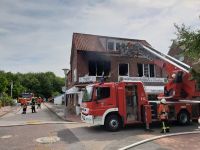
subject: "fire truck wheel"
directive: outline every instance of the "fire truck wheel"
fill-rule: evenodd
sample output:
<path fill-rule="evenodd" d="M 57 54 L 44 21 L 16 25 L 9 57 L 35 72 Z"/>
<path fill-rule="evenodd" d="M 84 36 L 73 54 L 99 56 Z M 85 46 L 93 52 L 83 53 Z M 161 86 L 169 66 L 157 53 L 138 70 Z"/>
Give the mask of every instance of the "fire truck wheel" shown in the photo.
<path fill-rule="evenodd" d="M 121 126 L 121 123 L 119 117 L 116 115 L 110 115 L 106 118 L 105 125 L 106 129 L 110 131 L 114 132 L 119 130 Z"/>
<path fill-rule="evenodd" d="M 188 112 L 186 111 L 180 111 L 178 115 L 178 121 L 181 125 L 185 125 L 190 123 L 190 117 Z"/>

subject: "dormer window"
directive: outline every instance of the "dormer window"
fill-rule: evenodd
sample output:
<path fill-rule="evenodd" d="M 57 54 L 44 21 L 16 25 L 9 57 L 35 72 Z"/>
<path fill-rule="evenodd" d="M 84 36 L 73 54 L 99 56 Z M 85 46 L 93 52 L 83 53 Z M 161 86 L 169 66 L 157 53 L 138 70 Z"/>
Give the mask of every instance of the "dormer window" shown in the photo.
<path fill-rule="evenodd" d="M 117 51 L 120 50 L 120 43 L 118 41 L 116 44 L 116 49 Z"/>
<path fill-rule="evenodd" d="M 114 50 L 114 42 L 108 42 L 108 50 Z"/>

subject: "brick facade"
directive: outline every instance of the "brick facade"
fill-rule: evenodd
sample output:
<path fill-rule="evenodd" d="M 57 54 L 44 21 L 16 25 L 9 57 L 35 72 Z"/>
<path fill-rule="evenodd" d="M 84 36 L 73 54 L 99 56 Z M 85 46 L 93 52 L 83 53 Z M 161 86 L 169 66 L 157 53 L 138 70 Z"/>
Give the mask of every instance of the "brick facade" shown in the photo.
<path fill-rule="evenodd" d="M 162 78 L 166 76 L 163 70 L 163 68 L 158 65 L 156 65 L 154 60 L 157 59 L 160 61 L 163 61 L 149 53 L 137 48 L 137 45 L 140 44 L 150 47 L 152 46 L 144 40 L 129 39 L 112 37 L 101 36 L 85 34 L 75 33 L 73 35 L 71 53 L 71 58 L 70 63 L 71 67 L 67 77 L 68 89 L 74 87 L 83 87 L 89 83 L 84 83 L 79 81 L 81 77 L 89 76 L 90 78 L 89 65 L 93 66 L 98 65 L 98 62 L 105 63 L 104 70 L 106 65 L 109 72 L 106 77 L 106 81 L 119 82 L 119 63 L 125 65 L 128 69 L 128 73 L 126 76 L 131 77 L 139 77 L 138 68 L 138 64 L 142 64 L 143 68 L 141 69 L 144 74 L 144 64 L 148 64 L 149 66 L 147 67 L 149 72 L 150 68 L 150 64 L 155 68 L 150 70 L 153 71 L 153 78 Z M 73 107 L 77 104 L 77 100 L 75 100 L 75 103 L 71 103 L 72 99 L 79 97 L 75 96 L 72 96 L 70 93 L 68 97 L 69 101 L 69 108 Z M 148 83 L 145 85 L 160 85 L 164 83 Z M 96 80 L 100 80 L 100 75 L 97 75 Z M 131 47 L 132 45 L 136 45 L 136 47 Z M 95 64 L 90 62 L 97 62 Z M 122 71 L 124 68 L 122 66 Z M 103 64 L 99 64 L 100 66 Z M 97 70 L 99 69 L 97 66 Z M 127 70 L 123 70 L 126 72 Z M 73 95 L 77 95 L 76 93 Z"/>

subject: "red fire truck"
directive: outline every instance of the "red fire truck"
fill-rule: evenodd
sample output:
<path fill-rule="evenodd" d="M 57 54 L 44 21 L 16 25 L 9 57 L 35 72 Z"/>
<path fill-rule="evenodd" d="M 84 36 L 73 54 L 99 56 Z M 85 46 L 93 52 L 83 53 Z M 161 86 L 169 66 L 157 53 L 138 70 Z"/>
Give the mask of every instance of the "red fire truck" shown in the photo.
<path fill-rule="evenodd" d="M 25 104 L 23 103 L 28 103 L 29 105 L 30 101 L 31 103 L 32 97 L 34 97 L 34 94 L 32 93 L 22 93 L 20 97 L 18 99 L 18 103 Z"/>
<path fill-rule="evenodd" d="M 97 83 L 86 86 L 82 102 L 82 106 L 81 117 L 82 121 L 95 125 L 104 125 L 108 130 L 112 131 L 116 131 L 128 124 L 139 123 L 150 123 L 159 119 L 157 113 L 160 102 L 159 100 L 152 101 L 148 101 L 147 96 L 145 92 L 143 83 L 139 81 L 122 81 L 124 82 L 113 83 L 115 82 L 103 83 Z M 165 67 L 166 69 L 173 78 L 170 78 L 168 83 L 164 86 L 164 93 L 159 96 L 161 98 L 165 98 L 169 106 L 169 120 L 176 120 L 182 124 L 187 124 L 194 119 L 198 119 L 200 112 L 200 90 L 195 86 L 197 85 L 196 81 L 190 79 L 191 76 L 189 72 L 190 67 L 189 66 L 170 57 L 170 56 L 159 53 L 155 50 L 149 47 L 143 47 L 160 58 L 166 60 Z"/>

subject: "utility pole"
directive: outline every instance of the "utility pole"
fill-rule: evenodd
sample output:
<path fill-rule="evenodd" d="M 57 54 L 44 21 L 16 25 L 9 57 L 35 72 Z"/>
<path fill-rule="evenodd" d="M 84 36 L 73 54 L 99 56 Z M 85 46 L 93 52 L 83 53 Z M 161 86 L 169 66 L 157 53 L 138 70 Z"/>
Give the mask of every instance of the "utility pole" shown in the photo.
<path fill-rule="evenodd" d="M 13 89 L 13 82 L 12 80 L 10 84 L 12 85 L 10 85 L 11 91 L 10 90 L 11 93 L 10 94 L 12 99 L 13 95 L 12 91 Z"/>

